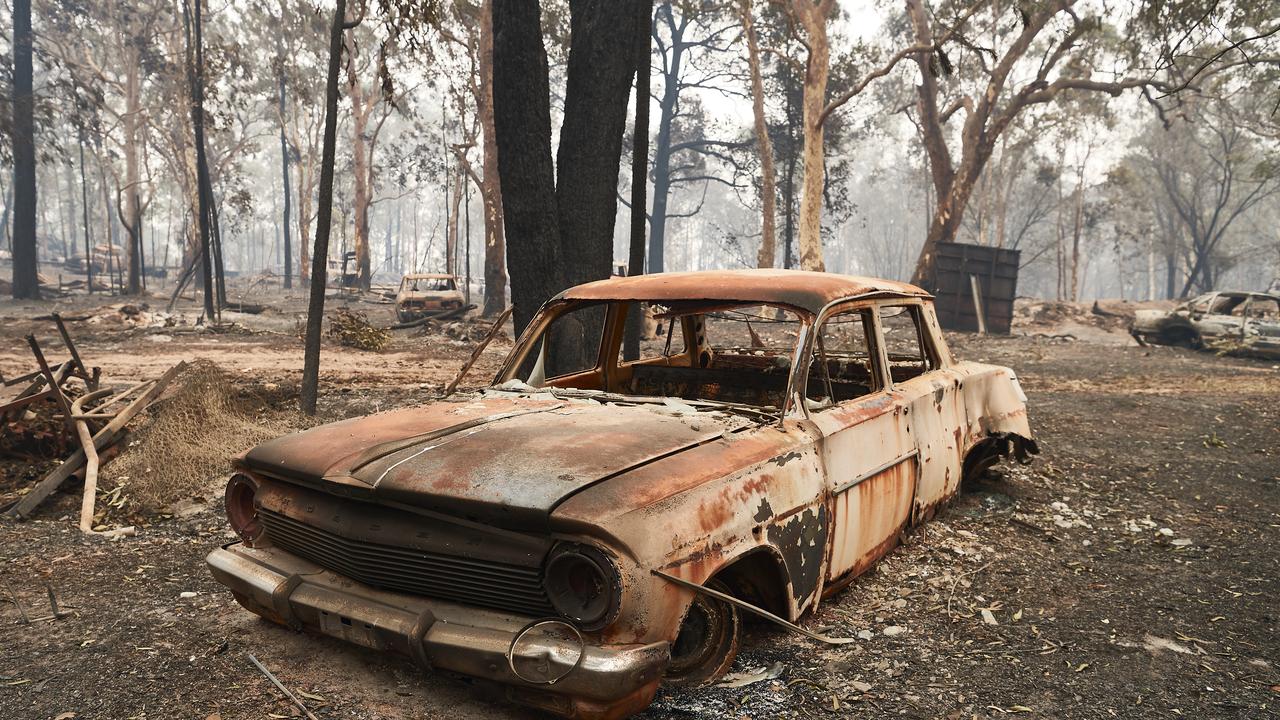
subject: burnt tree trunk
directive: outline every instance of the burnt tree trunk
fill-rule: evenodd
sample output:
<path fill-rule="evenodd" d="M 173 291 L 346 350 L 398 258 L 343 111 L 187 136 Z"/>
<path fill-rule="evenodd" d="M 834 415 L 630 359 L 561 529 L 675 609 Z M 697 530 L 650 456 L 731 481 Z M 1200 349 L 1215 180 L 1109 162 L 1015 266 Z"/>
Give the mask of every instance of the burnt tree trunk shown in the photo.
<path fill-rule="evenodd" d="M 660 273 L 665 271 L 665 229 L 670 192 L 672 127 L 679 103 L 680 79 L 686 46 L 683 38 L 688 24 L 688 16 L 683 14 L 679 23 L 675 23 L 671 5 L 667 4 L 659 11 L 664 13 L 670 36 L 671 56 L 661 76 L 664 84 L 654 150 L 653 167 L 653 204 L 650 216 L 650 226 L 648 272 Z"/>
<path fill-rule="evenodd" d="M 279 135 L 280 142 L 283 191 L 282 227 L 283 231 L 283 260 L 284 270 L 283 285 L 284 289 L 292 289 L 292 253 L 290 232 L 291 192 L 289 166 L 289 150 L 284 127 L 284 120 L 286 109 L 286 82 L 282 69 L 278 81 L 278 101 L 281 125 Z"/>
<path fill-rule="evenodd" d="M 633 47 L 638 1 L 577 0 L 571 3 L 571 44 L 568 61 L 564 116 L 558 148 L 556 195 L 563 256 L 574 260 L 564 266 L 566 287 L 611 276 L 613 235 L 617 207 L 616 194 L 628 100 L 635 67 L 632 54 L 616 50 Z"/>
<path fill-rule="evenodd" d="M 618 47 L 633 47 L 638 0 L 625 3 L 600 0 L 571 0 L 571 37 L 563 119 L 556 165 L 551 162 L 548 66 L 542 39 L 539 8 L 535 3 L 494 3 L 494 96 L 495 122 L 516 329 L 521 332 L 541 304 L 566 287 L 609 276 L 611 272 L 617 184 L 634 61 L 632 53 L 617 53 Z M 554 183 L 557 167 L 560 183 Z"/>
<path fill-rule="evenodd" d="M 330 53 L 326 86 L 325 118 L 315 242 L 312 257 L 312 266 L 304 352 L 304 361 L 300 400 L 300 408 L 305 414 L 314 415 L 317 397 L 321 334 L 327 269 L 327 260 L 332 220 L 333 180 L 336 151 L 337 110 L 344 30 L 359 23 L 348 24 L 345 20 L 346 0 L 337 0 L 330 32 Z"/>
<path fill-rule="evenodd" d="M 202 0 L 194 0 L 194 11 L 184 2 L 183 8 L 188 42 L 187 74 L 189 83 L 196 161 L 199 212 L 197 213 L 200 238 L 201 266 L 204 295 L 204 308 L 206 321 L 214 322 L 216 312 L 211 245 L 210 213 L 209 208 L 212 199 L 208 190 L 208 173 L 204 142 L 203 79 L 202 26 Z"/>
<path fill-rule="evenodd" d="M 93 283 L 94 277 L 93 272 L 91 243 L 89 221 L 89 204 L 84 149 L 83 127 L 79 127 L 77 134 L 79 157 L 81 203 L 87 282 L 87 292 L 91 295 L 94 291 Z"/>
<path fill-rule="evenodd" d="M 630 238 L 628 262 L 628 275 L 635 276 L 644 273 L 646 216 L 644 209 L 646 205 L 646 173 L 648 165 L 648 146 L 651 34 L 649 27 L 653 11 L 652 0 L 645 0 L 639 3 L 638 9 L 641 14 L 637 19 L 636 38 L 635 114 L 633 128 L 633 151 L 630 217 Z M 642 332 L 642 319 L 640 303 L 631 303 L 626 326 L 624 359 L 633 360 L 640 358 L 640 344 Z"/>
<path fill-rule="evenodd" d="M 36 233 L 37 194 L 36 179 L 36 157 L 34 143 L 33 46 L 30 0 L 13 0 L 13 46 L 12 129 L 14 162 L 13 229 L 12 243 L 13 259 L 12 294 L 14 298 L 39 299 L 38 268 Z"/>
<path fill-rule="evenodd" d="M 483 154 L 481 195 L 484 211 L 485 243 L 484 266 L 485 289 L 482 315 L 486 317 L 495 316 L 505 310 L 507 276 L 505 235 L 493 107 L 493 0 L 484 0 L 482 6 L 479 50 L 480 96 L 477 100 L 477 111 L 481 120 L 483 139 Z"/>
<path fill-rule="evenodd" d="M 523 331 L 540 305 L 563 288 L 554 172 L 551 151 L 548 62 L 542 39 L 539 5 L 532 2 L 495 2 L 493 9 L 494 54 L 493 63 L 494 120 L 511 289 L 515 333 Z"/>

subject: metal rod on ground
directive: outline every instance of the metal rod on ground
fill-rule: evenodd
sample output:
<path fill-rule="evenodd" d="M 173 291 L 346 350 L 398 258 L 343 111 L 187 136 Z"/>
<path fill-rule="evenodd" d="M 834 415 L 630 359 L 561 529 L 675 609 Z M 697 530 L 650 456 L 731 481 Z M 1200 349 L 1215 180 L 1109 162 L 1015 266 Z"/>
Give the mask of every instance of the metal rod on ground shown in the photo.
<path fill-rule="evenodd" d="M 497 318 L 484 338 L 474 350 L 469 358 L 454 378 L 445 388 L 444 395 L 446 397 L 452 394 L 483 351 L 493 339 L 513 310 L 513 306 L 508 306 Z"/>
<path fill-rule="evenodd" d="M 43 382 L 42 371 L 37 370 L 12 378 L 3 381 L 3 386 L 12 386 L 24 382 L 30 382 L 38 379 Z M 65 380 L 65 371 L 70 368 L 68 361 L 51 367 L 57 373 L 64 373 L 61 377 Z"/>
<path fill-rule="evenodd" d="M 673 576 L 658 570 L 651 570 L 652 574 L 656 575 L 676 584 L 702 593 L 757 615 L 811 639 L 829 644 L 838 645 L 856 642 L 856 638 L 835 638 L 810 631 L 786 620 L 768 611 L 729 595 L 684 579 Z"/>
<path fill-rule="evenodd" d="M 251 653 L 246 653 L 249 660 L 280 690 L 300 709 L 309 720 L 318 720 L 314 714 L 307 708 L 300 699 L 285 686 L 259 661 Z"/>

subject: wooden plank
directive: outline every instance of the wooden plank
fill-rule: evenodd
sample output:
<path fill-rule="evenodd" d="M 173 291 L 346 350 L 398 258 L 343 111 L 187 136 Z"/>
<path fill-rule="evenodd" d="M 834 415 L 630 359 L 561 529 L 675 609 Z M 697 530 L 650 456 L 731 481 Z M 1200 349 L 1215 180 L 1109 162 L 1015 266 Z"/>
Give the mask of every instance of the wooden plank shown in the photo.
<path fill-rule="evenodd" d="M 38 506 L 54 492 L 87 461 L 83 449 L 79 449 L 44 478 L 12 508 L 7 512 L 10 516 L 19 519 L 25 519 L 31 515 Z M 136 414 L 149 405 L 152 401 L 187 364 L 180 362 L 168 371 L 150 388 L 127 406 L 109 423 L 93 436 L 94 449 L 101 450 L 111 444 L 114 438 Z"/>

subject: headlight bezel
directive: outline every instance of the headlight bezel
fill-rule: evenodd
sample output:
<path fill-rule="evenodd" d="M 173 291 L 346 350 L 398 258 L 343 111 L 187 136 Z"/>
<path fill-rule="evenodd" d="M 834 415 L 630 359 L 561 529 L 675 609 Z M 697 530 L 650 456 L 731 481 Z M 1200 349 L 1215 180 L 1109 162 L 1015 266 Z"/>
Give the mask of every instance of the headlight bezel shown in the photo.
<path fill-rule="evenodd" d="M 260 481 L 249 475 L 242 472 L 233 475 L 228 481 L 224 496 L 224 506 L 229 524 L 247 547 L 256 547 L 264 537 L 265 529 L 257 515 L 256 495 L 261 485 Z"/>
<path fill-rule="evenodd" d="M 622 579 L 616 563 L 610 555 L 596 546 L 584 543 L 562 542 L 553 547 L 544 564 L 543 585 L 549 601 L 556 612 L 583 630 L 594 631 L 608 626 L 618 617 L 621 601 Z"/>

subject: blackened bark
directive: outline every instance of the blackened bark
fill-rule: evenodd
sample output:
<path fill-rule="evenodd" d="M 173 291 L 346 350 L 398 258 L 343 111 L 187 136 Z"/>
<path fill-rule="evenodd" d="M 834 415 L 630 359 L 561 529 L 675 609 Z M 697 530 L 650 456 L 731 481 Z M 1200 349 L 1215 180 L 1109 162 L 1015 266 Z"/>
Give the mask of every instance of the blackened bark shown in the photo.
<path fill-rule="evenodd" d="M 558 161 L 551 163 L 548 70 L 537 3 L 499 2 L 494 5 L 494 97 L 495 123 L 516 331 L 522 331 L 541 304 L 569 286 L 609 276 L 612 263 L 617 184 L 631 79 L 635 68 L 633 53 L 618 53 L 617 48 L 632 48 L 640 1 L 571 0 L 571 42 Z M 574 336 L 593 337 L 594 328 L 585 328 Z"/>
<path fill-rule="evenodd" d="M 560 234 L 566 287 L 610 276 L 613 257 L 613 236 L 617 205 L 616 196 L 628 99 L 635 66 L 633 53 L 619 52 L 618 48 L 633 48 L 640 0 L 571 0 L 571 44 L 568 61 L 564 115 L 558 148 L 556 194 Z"/>
<path fill-rule="evenodd" d="M 554 167 L 552 163 L 548 63 L 542 40 L 539 4 L 508 0 L 493 3 L 494 51 L 493 55 L 494 117 L 500 179 L 515 330 L 521 333 L 541 304 L 564 288 L 561 264 Z"/>
<path fill-rule="evenodd" d="M 682 14 L 679 24 L 674 21 L 672 6 L 668 3 L 659 11 L 664 13 L 669 32 L 670 55 L 662 72 L 664 88 L 659 108 L 660 112 L 655 142 L 653 174 L 654 186 L 649 243 L 648 270 L 654 273 L 665 272 L 665 230 L 671 183 L 672 127 L 678 108 L 682 67 L 686 48 L 684 36 L 688 21 Z"/>
<path fill-rule="evenodd" d="M 204 145 L 203 80 L 202 27 L 202 0 L 194 0 L 194 11 L 187 2 L 183 2 L 183 17 L 187 40 L 187 71 L 190 95 L 197 172 L 198 220 L 201 248 L 201 268 L 203 285 L 205 318 L 207 322 L 214 322 L 216 312 L 211 249 L 209 204 L 212 199 L 207 191 L 207 162 Z"/>
<path fill-rule="evenodd" d="M 36 181 L 36 157 L 34 143 L 34 114 L 31 6 L 30 0 L 13 0 L 13 44 L 14 60 L 12 94 L 12 127 L 14 166 L 14 210 L 12 243 L 13 261 L 12 294 L 14 298 L 39 299 L 38 268 L 36 233 L 37 194 Z"/>
<path fill-rule="evenodd" d="M 628 275 L 639 275 L 645 272 L 646 216 L 645 212 L 647 185 L 651 42 L 650 21 L 653 11 L 653 0 L 643 0 L 637 4 L 640 12 L 636 27 L 635 112 L 633 128 L 633 160 L 631 172 L 632 180 L 630 214 L 631 228 L 628 263 Z M 639 359 L 642 328 L 641 309 L 639 303 L 633 303 L 629 309 L 625 336 L 624 359 L 631 360 Z"/>
<path fill-rule="evenodd" d="M 80 127 L 77 133 L 79 153 L 82 215 L 87 281 L 87 291 L 90 295 L 94 292 L 93 281 L 93 271 L 89 221 L 89 205 L 84 150 L 83 128 Z"/>
<path fill-rule="evenodd" d="M 304 363 L 300 399 L 301 411 L 314 416 L 316 407 L 320 353 L 320 346 L 333 201 L 333 181 L 336 150 L 336 135 L 339 73 L 343 50 L 343 34 L 348 25 L 345 20 L 346 0 L 337 0 L 331 27 L 329 62 L 326 89 L 325 119 L 315 241 L 312 258 L 312 267 L 306 331 L 304 346 Z"/>

